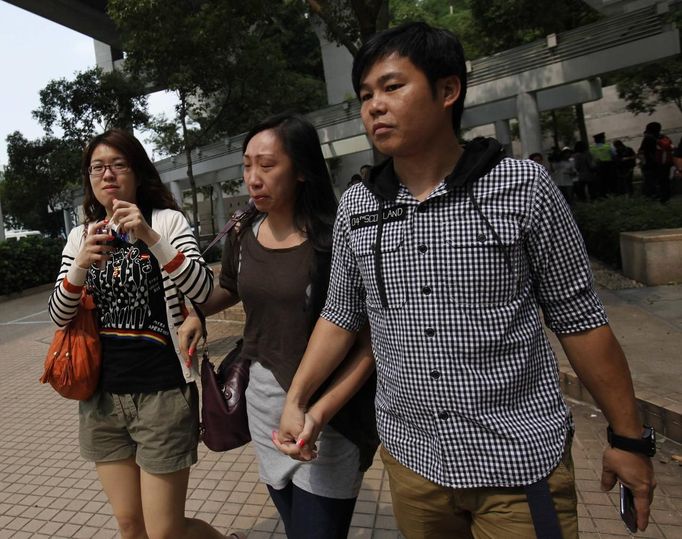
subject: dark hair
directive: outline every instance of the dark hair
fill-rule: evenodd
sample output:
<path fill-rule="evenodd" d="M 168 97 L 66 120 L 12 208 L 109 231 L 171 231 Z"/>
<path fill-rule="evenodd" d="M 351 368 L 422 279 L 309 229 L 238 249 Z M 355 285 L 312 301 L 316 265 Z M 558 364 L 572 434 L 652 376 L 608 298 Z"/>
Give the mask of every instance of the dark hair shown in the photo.
<path fill-rule="evenodd" d="M 536 160 L 538 158 L 542 161 L 544 161 L 544 158 L 542 154 L 538 152 L 533 152 L 535 153 L 531 153 L 528 157 L 528 159 L 532 160 Z"/>
<path fill-rule="evenodd" d="M 574 150 L 575 153 L 582 153 L 587 151 L 588 150 L 588 146 L 586 142 L 581 140 L 580 140 L 575 143 Z"/>
<path fill-rule="evenodd" d="M 361 183 L 363 179 L 361 175 L 359 174 L 353 174 L 348 184 L 349 186 L 353 185 L 357 183 Z"/>
<path fill-rule="evenodd" d="M 463 48 L 458 38 L 448 30 L 433 27 L 423 22 L 408 22 L 376 34 L 363 44 L 354 59 L 352 71 L 352 82 L 354 90 L 359 99 L 360 86 L 364 75 L 376 62 L 394 53 L 407 58 L 424 73 L 435 97 L 437 80 L 454 75 L 459 78 L 461 87 L 459 96 L 452 109 L 452 123 L 455 133 L 459 134 L 463 109 L 467 88 L 467 75 Z"/>
<path fill-rule="evenodd" d="M 313 125 L 301 115 L 290 113 L 280 113 L 267 118 L 252 128 L 247 134 L 241 147 L 244 154 L 248 144 L 255 135 L 263 131 L 272 130 L 277 134 L 287 154 L 292 161 L 295 173 L 303 179 L 299 186 L 294 207 L 294 222 L 297 228 L 305 233 L 315 250 L 327 252 L 331 250 L 333 224 L 336 215 L 337 203 L 328 170 L 322 153 L 320 140 Z"/>
<path fill-rule="evenodd" d="M 651 122 L 646 125 L 644 133 L 655 135 L 659 135 L 662 129 L 662 125 L 658 122 Z"/>
<path fill-rule="evenodd" d="M 122 153 L 134 173 L 137 182 L 136 203 L 141 210 L 162 209 L 172 209 L 181 211 L 171 192 L 163 183 L 158 172 L 149 158 L 142 144 L 129 132 L 118 128 L 114 128 L 94 137 L 88 144 L 84 150 L 81 167 L 83 180 L 84 196 L 83 207 L 85 215 L 85 224 L 105 218 L 106 212 L 104 206 L 97 201 L 91 185 L 88 170 L 93 152 L 100 145 L 110 146 Z"/>

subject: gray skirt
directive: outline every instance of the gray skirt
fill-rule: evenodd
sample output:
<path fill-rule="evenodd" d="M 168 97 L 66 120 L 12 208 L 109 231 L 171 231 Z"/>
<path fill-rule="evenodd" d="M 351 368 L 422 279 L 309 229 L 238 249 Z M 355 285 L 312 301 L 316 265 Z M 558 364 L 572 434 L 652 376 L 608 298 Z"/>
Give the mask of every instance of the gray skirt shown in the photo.
<path fill-rule="evenodd" d="M 246 394 L 249 427 L 259 463 L 260 479 L 277 490 L 284 488 L 290 481 L 301 489 L 316 495 L 332 498 L 344 499 L 357 498 L 364 474 L 359 470 L 359 451 L 354 444 L 328 425 L 322 431 L 317 441 L 318 457 L 311 462 L 302 462 L 292 459 L 278 451 L 271 440 L 273 430 L 278 430 L 286 394 L 270 371 L 257 362 L 252 362 L 250 370 L 250 379 Z"/>

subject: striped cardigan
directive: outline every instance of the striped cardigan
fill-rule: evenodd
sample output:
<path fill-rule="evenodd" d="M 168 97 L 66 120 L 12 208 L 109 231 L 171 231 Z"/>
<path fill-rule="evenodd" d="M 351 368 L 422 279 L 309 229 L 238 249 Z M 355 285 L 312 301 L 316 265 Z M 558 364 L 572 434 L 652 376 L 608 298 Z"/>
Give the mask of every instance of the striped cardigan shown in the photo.
<path fill-rule="evenodd" d="M 213 286 L 213 273 L 201 256 L 196 240 L 185 217 L 180 212 L 169 209 L 154 209 L 152 213 L 152 228 L 161 236 L 160 240 L 149 248 L 161 267 L 167 315 L 170 328 L 178 328 L 186 317 L 185 296 L 197 303 L 203 303 L 211 294 Z M 48 311 L 51 318 L 60 328 L 66 326 L 76 313 L 88 270 L 73 263 L 83 243 L 85 228 L 83 224 L 72 230 L 63 249 L 61 266 L 54 289 L 48 302 Z M 186 382 L 194 381 L 197 374 L 197 366 L 193 364 L 191 369 L 186 367 L 180 355 L 177 335 L 176 331 L 171 331 L 171 337 Z"/>

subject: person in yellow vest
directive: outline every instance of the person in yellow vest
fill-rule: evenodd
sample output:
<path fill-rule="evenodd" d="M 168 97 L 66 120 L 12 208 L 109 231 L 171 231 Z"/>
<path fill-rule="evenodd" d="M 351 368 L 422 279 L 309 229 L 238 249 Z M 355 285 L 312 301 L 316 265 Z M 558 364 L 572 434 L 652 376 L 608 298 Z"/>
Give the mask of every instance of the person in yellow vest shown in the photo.
<path fill-rule="evenodd" d="M 595 172 L 596 178 L 596 195 L 600 197 L 616 193 L 616 180 L 614 155 L 614 151 L 611 145 L 605 142 L 605 133 L 601 132 L 593 135 L 594 144 L 590 145 L 590 152 L 593 158 L 596 168 Z"/>

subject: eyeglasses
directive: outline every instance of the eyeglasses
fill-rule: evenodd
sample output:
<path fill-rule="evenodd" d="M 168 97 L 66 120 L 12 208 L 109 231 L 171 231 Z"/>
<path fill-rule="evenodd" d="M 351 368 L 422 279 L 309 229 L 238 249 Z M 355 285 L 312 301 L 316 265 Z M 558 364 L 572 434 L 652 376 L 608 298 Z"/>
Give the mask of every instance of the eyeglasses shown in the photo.
<path fill-rule="evenodd" d="M 92 165 L 88 167 L 88 172 L 91 177 L 99 177 L 104 175 L 106 169 L 109 168 L 111 172 L 115 175 L 126 173 L 130 170 L 130 166 L 124 162 L 117 162 L 108 165 L 102 164 L 98 164 Z"/>

